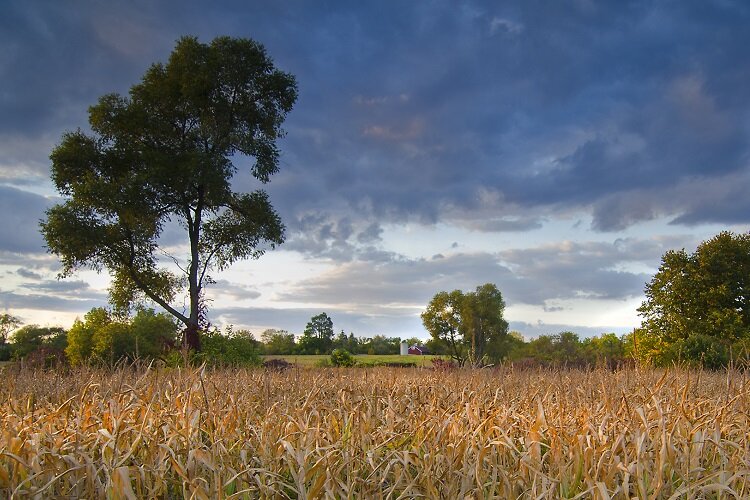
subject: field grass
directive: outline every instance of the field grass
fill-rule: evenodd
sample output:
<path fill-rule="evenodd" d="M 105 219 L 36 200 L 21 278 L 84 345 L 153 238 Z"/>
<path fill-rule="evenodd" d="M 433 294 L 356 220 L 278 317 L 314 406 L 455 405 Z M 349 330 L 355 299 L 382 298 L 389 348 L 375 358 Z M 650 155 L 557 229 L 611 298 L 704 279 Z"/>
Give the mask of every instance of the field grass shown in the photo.
<path fill-rule="evenodd" d="M 5 368 L 0 387 L 0 497 L 171 498 L 742 498 L 750 498 L 750 390 L 743 372 L 708 373 L 682 370 L 556 371 L 388 369 L 233 370 L 121 369 L 111 372 L 86 368 L 70 372 L 25 372 Z"/>
<path fill-rule="evenodd" d="M 418 367 L 432 367 L 432 359 L 440 357 L 431 355 L 408 355 L 404 356 L 398 355 L 354 355 L 357 365 L 362 366 L 374 366 L 386 364 L 412 364 Z M 314 367 L 330 359 L 330 355 L 268 355 L 263 356 L 264 360 L 271 359 L 282 359 L 290 363 L 297 364 L 302 367 Z"/>

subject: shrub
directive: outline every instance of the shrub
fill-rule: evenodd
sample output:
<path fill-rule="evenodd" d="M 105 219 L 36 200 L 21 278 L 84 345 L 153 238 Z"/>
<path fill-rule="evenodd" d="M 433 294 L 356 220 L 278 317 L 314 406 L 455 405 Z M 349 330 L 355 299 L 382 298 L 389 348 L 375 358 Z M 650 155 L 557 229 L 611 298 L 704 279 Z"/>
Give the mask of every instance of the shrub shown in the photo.
<path fill-rule="evenodd" d="M 227 334 L 223 334 L 217 329 L 211 329 L 201 334 L 202 351 L 197 356 L 199 361 L 205 362 L 210 365 L 221 366 L 260 366 L 262 362 L 259 353 L 258 343 L 249 332 L 242 331 L 234 332 L 228 327 Z"/>
<path fill-rule="evenodd" d="M 330 357 L 331 364 L 334 366 L 345 367 L 349 367 L 354 366 L 356 362 L 354 358 L 347 350 L 341 349 L 335 349 L 332 353 Z"/>

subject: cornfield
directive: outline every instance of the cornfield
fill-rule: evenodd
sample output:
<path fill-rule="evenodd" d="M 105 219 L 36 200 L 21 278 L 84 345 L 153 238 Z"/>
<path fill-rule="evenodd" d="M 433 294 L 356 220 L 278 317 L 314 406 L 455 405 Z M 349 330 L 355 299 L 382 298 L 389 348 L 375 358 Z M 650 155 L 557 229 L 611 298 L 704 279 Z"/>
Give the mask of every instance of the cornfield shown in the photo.
<path fill-rule="evenodd" d="M 0 496 L 7 498 L 395 498 L 750 498 L 750 392 L 743 371 L 714 373 L 680 370 L 567 371 L 461 370 L 441 372 L 424 369 L 327 369 L 287 371 L 123 368 L 111 371 L 86 368 L 61 372 L 26 372 L 6 368 L 0 393 Z"/>

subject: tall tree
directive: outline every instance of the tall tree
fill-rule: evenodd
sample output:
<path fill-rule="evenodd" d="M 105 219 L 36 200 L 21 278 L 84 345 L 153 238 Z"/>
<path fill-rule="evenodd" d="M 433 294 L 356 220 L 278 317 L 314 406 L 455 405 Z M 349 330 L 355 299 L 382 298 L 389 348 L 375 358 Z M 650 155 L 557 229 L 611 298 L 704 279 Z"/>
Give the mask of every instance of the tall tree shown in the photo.
<path fill-rule="evenodd" d="M 475 291 L 465 295 L 462 311 L 462 323 L 465 339 L 468 344 L 468 361 L 474 365 L 481 365 L 487 356 L 491 354 L 495 361 L 501 359 L 504 353 L 501 347 L 503 338 L 508 334 L 508 324 L 503 316 L 505 304 L 501 293 L 494 284 L 488 283 L 477 287 Z"/>
<path fill-rule="evenodd" d="M 730 232 L 722 232 L 713 238 L 700 244 L 694 253 L 688 254 L 685 250 L 669 251 L 663 256 L 661 266 L 645 290 L 646 300 L 638 310 L 644 320 L 637 339 L 641 355 L 670 363 L 670 357 L 692 358 L 706 356 L 709 352 L 715 358 L 712 364 L 719 365 L 723 364 L 721 351 L 727 351 L 733 344 L 750 342 L 750 233 L 736 235 Z"/>
<path fill-rule="evenodd" d="M 128 311 L 134 302 L 145 297 L 158 304 L 185 325 L 183 341 L 188 348 L 200 350 L 199 329 L 205 322 L 204 286 L 210 282 L 210 270 L 223 270 L 237 260 L 260 257 L 268 246 L 273 247 L 283 242 L 284 227 L 263 189 L 247 193 L 234 193 L 231 181 L 237 170 L 233 160 L 242 154 L 254 158 L 250 174 L 263 184 L 278 170 L 279 151 L 275 141 L 283 135 L 282 123 L 297 97 L 295 77 L 276 69 L 262 45 L 250 39 L 215 38 L 210 44 L 199 43 L 195 37 L 180 38 L 167 63 L 152 65 L 139 84 L 132 87 L 128 97 L 112 94 L 103 96 L 88 112 L 92 135 L 79 131 L 66 133 L 52 153 L 52 180 L 66 201 L 48 210 L 41 228 L 50 251 L 59 256 L 63 263 L 62 277 L 69 276 L 81 268 L 108 269 L 113 277 L 110 299 L 118 312 Z M 170 221 L 178 224 L 184 232 L 185 255 L 166 255 L 161 236 Z M 189 310 L 174 305 L 177 294 L 187 289 Z"/>
<path fill-rule="evenodd" d="M 332 346 L 334 332 L 332 319 L 324 312 L 310 318 L 312 319 L 307 324 L 299 343 L 299 347 L 302 354 L 325 354 L 329 352 Z"/>
<path fill-rule="evenodd" d="M 261 333 L 261 340 L 264 345 L 264 349 L 266 354 L 280 355 L 293 354 L 296 348 L 295 335 L 284 330 L 268 329 Z"/>
<path fill-rule="evenodd" d="M 451 292 L 439 291 L 428 304 L 426 309 L 421 315 L 423 324 L 434 340 L 445 346 L 453 359 L 462 365 L 466 359 L 466 349 L 463 341 L 461 329 L 463 324 L 461 314 L 465 295 L 459 289 Z"/>
<path fill-rule="evenodd" d="M 508 331 L 508 324 L 503 317 L 505 305 L 500 292 L 494 284 L 488 283 L 477 287 L 475 291 L 464 294 L 462 291 L 440 292 L 434 296 L 421 316 L 424 325 L 435 341 L 445 345 L 452 358 L 462 365 L 467 362 L 475 366 L 483 365 L 489 357 L 498 362 L 504 355 L 503 341 Z"/>
<path fill-rule="evenodd" d="M 10 333 L 21 325 L 21 320 L 18 318 L 8 313 L 0 314 L 0 346 L 6 343 Z"/>

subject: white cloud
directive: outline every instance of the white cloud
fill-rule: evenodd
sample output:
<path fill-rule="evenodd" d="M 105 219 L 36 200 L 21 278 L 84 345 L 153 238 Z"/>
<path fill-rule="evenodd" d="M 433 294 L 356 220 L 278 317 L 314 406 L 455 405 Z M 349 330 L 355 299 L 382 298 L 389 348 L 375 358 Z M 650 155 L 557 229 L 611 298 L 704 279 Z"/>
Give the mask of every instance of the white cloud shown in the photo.
<path fill-rule="evenodd" d="M 497 17 L 493 17 L 490 22 L 490 33 L 495 34 L 500 33 L 510 35 L 518 35 L 523 32 L 524 28 L 522 24 L 515 22 L 505 18 Z"/>

